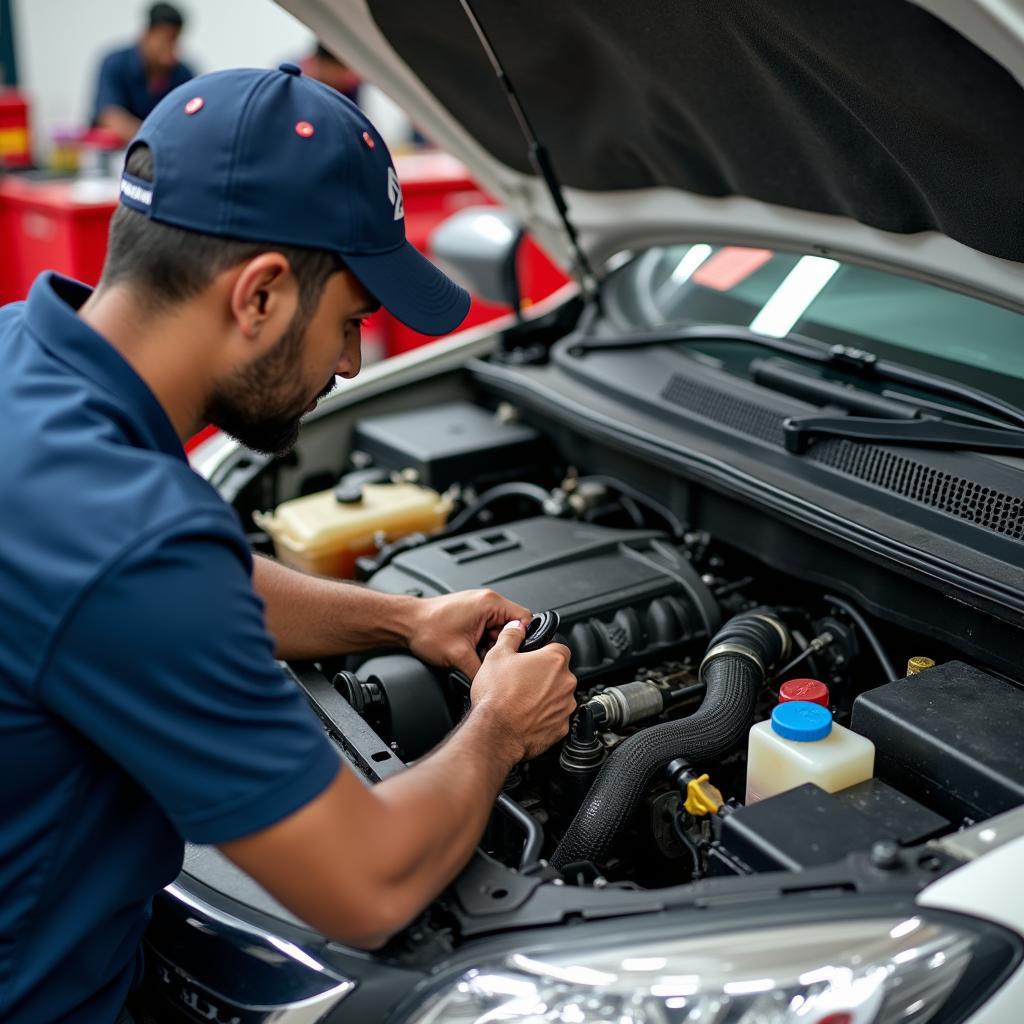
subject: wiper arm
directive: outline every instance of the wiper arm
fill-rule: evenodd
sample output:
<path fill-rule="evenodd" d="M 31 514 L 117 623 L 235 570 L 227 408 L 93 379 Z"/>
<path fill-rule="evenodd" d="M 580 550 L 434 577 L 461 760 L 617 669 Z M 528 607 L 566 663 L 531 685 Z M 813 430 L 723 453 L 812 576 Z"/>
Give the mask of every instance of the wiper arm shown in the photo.
<path fill-rule="evenodd" d="M 798 369 L 793 365 L 781 360 L 753 359 L 749 365 L 750 378 L 758 384 L 817 405 L 834 405 L 859 415 L 895 419 L 914 419 L 921 415 L 921 410 L 906 402 L 878 395 L 872 392 L 826 380 Z"/>
<path fill-rule="evenodd" d="M 828 365 L 845 369 L 867 381 L 895 383 L 952 399 L 996 415 L 1019 427 L 1024 427 L 1024 410 L 989 393 L 954 380 L 888 360 L 879 359 L 872 353 L 844 346 L 833 346 L 829 351 Z"/>
<path fill-rule="evenodd" d="M 588 337 L 572 340 L 568 354 L 575 356 L 590 351 L 674 343 L 695 343 L 703 341 L 741 341 L 850 373 L 866 381 L 898 384 L 946 397 L 992 414 L 1020 428 L 1024 428 L 1024 410 L 991 394 L 947 378 L 878 357 L 863 349 L 838 345 L 828 346 L 809 337 L 793 333 L 777 338 L 732 325 L 698 325 L 670 330 L 640 333 L 609 338 Z"/>
<path fill-rule="evenodd" d="M 754 360 L 750 364 L 750 376 L 755 382 L 809 402 L 848 409 L 853 415 L 842 416 L 814 415 L 790 417 L 783 421 L 784 440 L 788 451 L 798 454 L 805 453 L 814 437 L 833 436 L 879 443 L 890 443 L 939 448 L 1024 452 L 1024 432 L 1011 427 L 980 427 L 930 416 L 909 402 L 896 400 L 818 378 L 778 360 Z"/>
<path fill-rule="evenodd" d="M 1024 454 L 1024 431 L 1012 428 L 998 429 L 979 427 L 924 417 L 913 419 L 889 419 L 867 416 L 809 416 L 787 418 L 782 422 L 786 449 L 797 454 L 805 453 L 814 437 L 838 437 L 874 443 L 889 443 L 910 446 Z"/>

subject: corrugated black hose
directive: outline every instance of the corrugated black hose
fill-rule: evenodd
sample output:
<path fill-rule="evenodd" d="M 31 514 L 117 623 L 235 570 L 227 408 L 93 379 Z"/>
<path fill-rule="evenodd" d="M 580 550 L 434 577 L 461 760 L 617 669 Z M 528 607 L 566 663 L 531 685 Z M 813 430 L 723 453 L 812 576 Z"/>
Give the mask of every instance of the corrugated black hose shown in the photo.
<path fill-rule="evenodd" d="M 657 772 L 675 757 L 701 763 L 723 755 L 742 741 L 752 724 L 756 697 L 772 667 L 787 657 L 791 643 L 788 631 L 773 609 L 759 608 L 734 617 L 713 637 L 700 669 L 706 688 L 703 704 L 692 716 L 649 727 L 625 739 L 606 760 L 579 810 L 550 860 L 557 869 L 579 861 L 600 862 L 629 820 Z"/>

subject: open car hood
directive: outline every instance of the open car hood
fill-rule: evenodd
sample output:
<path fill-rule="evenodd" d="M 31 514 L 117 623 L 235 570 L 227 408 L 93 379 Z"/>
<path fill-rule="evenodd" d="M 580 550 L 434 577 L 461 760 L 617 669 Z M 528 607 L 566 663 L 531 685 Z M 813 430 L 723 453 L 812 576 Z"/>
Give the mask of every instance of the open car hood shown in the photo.
<path fill-rule="evenodd" d="M 696 240 L 809 251 L 895 269 L 1024 311 L 1024 7 L 1014 0 L 653 0 L 553 3 L 549 0 L 475 0 L 474 6 L 560 179 L 584 250 L 597 268 L 615 253 L 660 242 Z M 565 268 L 572 260 L 553 204 L 527 157 L 527 145 L 459 0 L 278 0 L 346 61 L 405 108 L 429 137 L 464 161 L 482 185 L 522 219 Z"/>

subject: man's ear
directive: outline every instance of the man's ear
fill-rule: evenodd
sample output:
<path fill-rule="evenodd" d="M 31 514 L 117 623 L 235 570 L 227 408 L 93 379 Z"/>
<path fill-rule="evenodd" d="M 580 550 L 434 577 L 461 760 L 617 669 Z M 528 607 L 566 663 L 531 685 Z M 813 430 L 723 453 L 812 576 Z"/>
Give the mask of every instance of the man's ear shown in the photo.
<path fill-rule="evenodd" d="M 282 253 L 270 251 L 261 254 L 243 263 L 237 271 L 230 292 L 230 310 L 242 342 L 255 355 L 272 348 L 283 335 L 294 317 L 298 302 L 298 288 L 287 259 Z"/>

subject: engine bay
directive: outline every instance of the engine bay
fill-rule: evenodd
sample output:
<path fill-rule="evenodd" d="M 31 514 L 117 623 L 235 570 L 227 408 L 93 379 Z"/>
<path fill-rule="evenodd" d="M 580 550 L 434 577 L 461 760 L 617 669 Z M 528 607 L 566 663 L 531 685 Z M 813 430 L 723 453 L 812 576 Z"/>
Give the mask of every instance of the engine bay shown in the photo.
<path fill-rule="evenodd" d="M 479 849 L 487 861 L 536 880 L 591 889 L 650 890 L 715 877 L 803 871 L 864 853 L 880 866 L 921 844 L 1024 803 L 1024 704 L 1019 684 L 957 658 L 955 636 L 947 644 L 870 616 L 851 599 L 781 571 L 757 549 L 691 526 L 671 505 L 583 458 L 570 463 L 563 450 L 506 404 L 494 410 L 461 401 L 362 418 L 355 426 L 345 471 L 331 487 L 281 504 L 272 515 L 258 515 L 254 545 L 300 567 L 337 565 L 372 589 L 425 597 L 487 587 L 546 616 L 540 627 L 571 650 L 578 706 L 565 742 L 510 772 Z M 426 666 L 405 652 L 379 651 L 321 662 L 293 674 L 308 690 L 333 737 L 352 753 L 351 729 L 324 712 L 323 692 L 340 696 L 383 748 L 372 760 L 411 763 L 444 741 L 469 708 L 469 679 Z M 749 800 L 748 736 L 792 699 L 826 708 L 837 732 L 873 747 L 873 767 L 864 778 L 838 788 L 824 777 Z M 426 526 L 410 526 L 407 512 L 417 501 L 429 510 Z M 338 562 L 323 554 L 333 545 L 345 551 Z"/>

